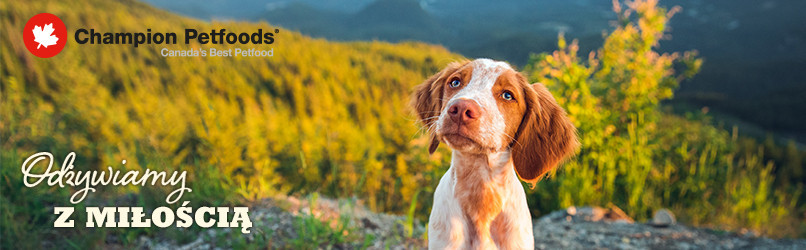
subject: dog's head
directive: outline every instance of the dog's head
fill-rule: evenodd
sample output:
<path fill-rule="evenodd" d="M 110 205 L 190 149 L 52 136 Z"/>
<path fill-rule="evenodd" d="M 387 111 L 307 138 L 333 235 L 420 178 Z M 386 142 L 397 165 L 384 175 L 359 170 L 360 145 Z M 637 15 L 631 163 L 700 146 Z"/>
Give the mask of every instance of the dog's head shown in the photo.
<path fill-rule="evenodd" d="M 564 110 L 558 105 L 549 91 L 541 83 L 529 84 L 524 76 L 505 63 L 486 59 L 478 59 L 470 62 L 452 63 L 417 87 L 412 102 L 415 112 L 431 133 L 430 154 L 435 151 L 440 141 L 444 142 L 452 149 L 467 153 L 484 154 L 510 149 L 517 174 L 525 181 L 534 183 L 573 152 L 577 146 L 576 129 L 567 117 Z"/>

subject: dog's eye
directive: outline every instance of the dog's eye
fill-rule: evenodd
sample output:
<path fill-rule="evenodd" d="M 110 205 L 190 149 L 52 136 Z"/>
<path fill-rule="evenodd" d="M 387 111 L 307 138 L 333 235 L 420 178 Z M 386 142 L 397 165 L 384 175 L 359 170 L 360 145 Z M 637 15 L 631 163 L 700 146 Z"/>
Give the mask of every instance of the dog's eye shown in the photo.
<path fill-rule="evenodd" d="M 452 88 L 455 88 L 460 86 L 461 85 L 461 81 L 458 79 L 454 79 L 450 81 L 448 85 Z"/>
<path fill-rule="evenodd" d="M 508 91 L 504 91 L 501 95 L 501 97 L 505 100 L 512 100 L 513 98 L 513 97 L 512 93 Z"/>

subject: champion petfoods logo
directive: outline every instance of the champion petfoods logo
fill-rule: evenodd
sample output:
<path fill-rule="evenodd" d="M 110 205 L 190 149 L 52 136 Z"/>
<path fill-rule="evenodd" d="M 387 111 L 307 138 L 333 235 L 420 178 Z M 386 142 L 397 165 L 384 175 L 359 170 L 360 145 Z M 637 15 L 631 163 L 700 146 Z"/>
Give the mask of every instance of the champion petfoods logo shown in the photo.
<path fill-rule="evenodd" d="M 211 46 L 207 48 L 193 47 L 179 48 L 166 46 L 158 49 L 162 57 L 270 57 L 274 55 L 274 50 L 269 46 L 275 42 L 275 36 L 281 31 L 277 29 L 267 29 L 259 28 L 245 32 L 239 31 L 232 31 L 226 28 L 218 27 L 206 30 L 199 30 L 192 28 L 185 28 L 183 32 L 165 32 L 143 27 L 144 32 L 116 31 L 107 31 L 97 30 L 91 27 L 79 27 L 74 30 L 74 35 L 68 37 L 66 26 L 60 18 L 50 13 L 41 13 L 34 16 L 27 22 L 23 31 L 23 39 L 27 49 L 33 54 L 42 58 L 52 57 L 60 53 L 69 39 L 74 39 L 76 46 L 107 46 L 128 45 L 137 48 L 146 45 L 175 45 L 182 42 L 186 45 L 193 43 L 201 45 L 247 45 L 251 47 L 240 47 L 230 48 L 218 46 Z M 183 38 L 180 34 L 184 34 Z"/>
<path fill-rule="evenodd" d="M 59 17 L 49 13 L 41 13 L 34 16 L 28 20 L 23 31 L 23 38 L 26 48 L 34 55 L 43 58 L 50 58 L 60 53 L 63 49 L 67 41 L 67 30 L 65 25 Z"/>

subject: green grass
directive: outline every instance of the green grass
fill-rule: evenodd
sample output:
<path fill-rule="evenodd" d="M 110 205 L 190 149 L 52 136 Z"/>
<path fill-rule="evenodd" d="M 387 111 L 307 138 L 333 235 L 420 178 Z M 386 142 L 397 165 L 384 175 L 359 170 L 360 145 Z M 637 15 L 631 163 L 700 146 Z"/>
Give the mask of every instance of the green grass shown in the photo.
<path fill-rule="evenodd" d="M 346 213 L 341 214 L 337 220 L 334 227 L 331 227 L 327 221 L 323 222 L 316 214 L 315 210 L 318 209 L 317 203 L 319 197 L 318 193 L 312 193 L 309 198 L 309 208 L 310 213 L 303 213 L 300 210 L 300 216 L 296 217 L 294 223 L 296 231 L 298 237 L 290 240 L 289 246 L 295 249 L 319 249 L 330 246 L 342 245 L 356 243 L 361 241 L 357 234 L 357 228 L 351 224 L 351 216 Z M 363 242 L 363 246 L 368 244 L 367 240 L 374 237 L 367 235 Z"/>

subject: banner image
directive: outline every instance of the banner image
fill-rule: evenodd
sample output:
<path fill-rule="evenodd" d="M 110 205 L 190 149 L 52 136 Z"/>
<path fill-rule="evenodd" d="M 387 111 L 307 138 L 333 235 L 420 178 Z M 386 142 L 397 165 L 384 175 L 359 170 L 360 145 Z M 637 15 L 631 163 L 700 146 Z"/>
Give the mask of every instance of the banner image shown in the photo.
<path fill-rule="evenodd" d="M 0 249 L 672 249 L 806 249 L 806 243 L 806 61 L 805 2 L 782 0 L 481 1 L 437 0 L 211 0 L 32 0 L 0 1 Z"/>

